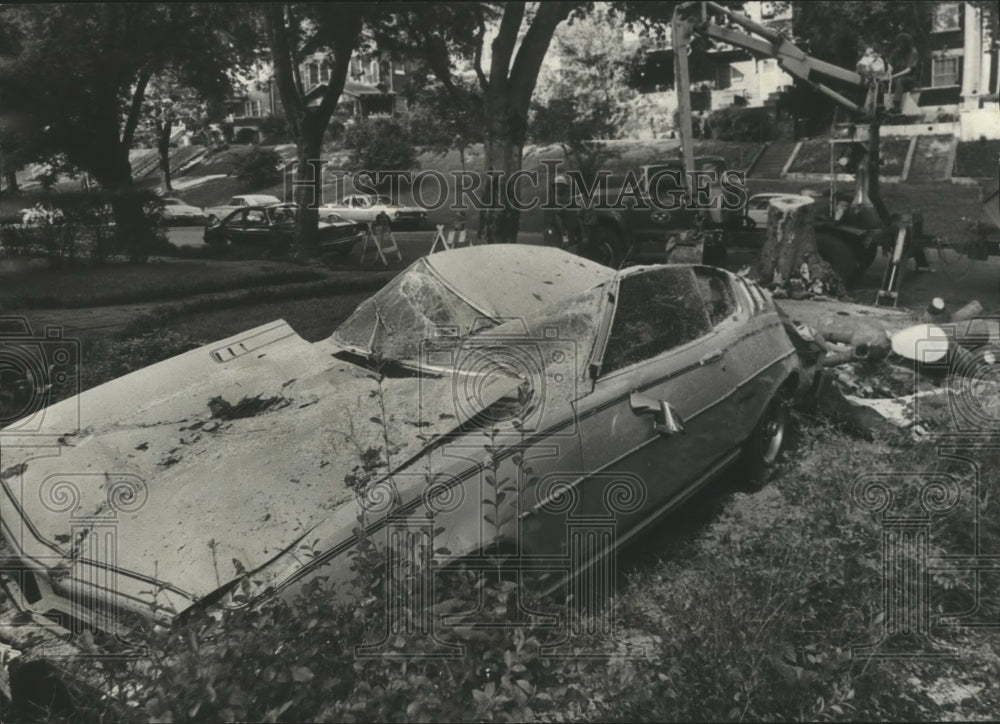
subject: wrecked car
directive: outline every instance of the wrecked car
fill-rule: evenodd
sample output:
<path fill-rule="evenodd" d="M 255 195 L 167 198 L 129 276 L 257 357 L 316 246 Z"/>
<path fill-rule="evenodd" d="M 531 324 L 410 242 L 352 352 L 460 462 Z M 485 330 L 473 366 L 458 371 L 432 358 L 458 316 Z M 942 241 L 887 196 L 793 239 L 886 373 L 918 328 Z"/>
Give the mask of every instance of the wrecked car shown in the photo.
<path fill-rule="evenodd" d="M 65 630 L 88 626 L 107 631 L 129 615 L 168 624 L 192 607 L 241 605 L 275 594 L 290 596 L 319 575 L 344 591 L 351 575 L 347 563 L 363 513 L 364 529 L 376 539 L 392 519 L 434 520 L 435 545 L 455 559 L 500 546 L 519 555 L 566 556 L 566 526 L 583 516 L 612 515 L 619 545 L 672 510 L 731 463 L 741 460 L 748 474 L 766 471 L 782 453 L 790 399 L 800 378 L 799 362 L 771 298 L 755 284 L 721 269 L 697 265 L 650 265 L 615 271 L 558 249 L 514 244 L 469 247 L 422 257 L 362 305 L 325 340 L 310 344 L 280 320 L 150 366 L 38 411 L 0 431 L 0 524 L 7 551 L 3 584 L 24 617 Z M 491 481 L 513 481 L 517 492 L 500 496 Z M 483 511 L 492 504 L 514 513 L 489 519 Z"/>

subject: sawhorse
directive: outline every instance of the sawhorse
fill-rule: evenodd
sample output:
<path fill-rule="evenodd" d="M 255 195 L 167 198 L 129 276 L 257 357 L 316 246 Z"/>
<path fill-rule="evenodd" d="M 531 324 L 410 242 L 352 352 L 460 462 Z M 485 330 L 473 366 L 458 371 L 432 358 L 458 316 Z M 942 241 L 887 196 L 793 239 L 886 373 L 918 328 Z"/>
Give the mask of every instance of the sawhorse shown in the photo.
<path fill-rule="evenodd" d="M 441 250 L 450 250 L 461 244 L 468 244 L 468 246 L 472 246 L 476 245 L 474 239 L 467 237 L 467 231 L 464 227 L 459 229 L 455 228 L 450 229 L 446 236 L 445 231 L 445 225 L 437 225 L 437 232 L 428 255 L 434 253 L 440 245 Z"/>
<path fill-rule="evenodd" d="M 395 254 L 397 262 L 402 262 L 402 255 L 390 227 L 385 225 L 374 225 L 369 222 L 363 244 L 360 261 L 363 265 L 369 244 L 374 247 L 375 256 L 386 266 L 390 266 L 386 256 L 386 252 Z M 388 243 L 385 242 L 388 237 Z"/>

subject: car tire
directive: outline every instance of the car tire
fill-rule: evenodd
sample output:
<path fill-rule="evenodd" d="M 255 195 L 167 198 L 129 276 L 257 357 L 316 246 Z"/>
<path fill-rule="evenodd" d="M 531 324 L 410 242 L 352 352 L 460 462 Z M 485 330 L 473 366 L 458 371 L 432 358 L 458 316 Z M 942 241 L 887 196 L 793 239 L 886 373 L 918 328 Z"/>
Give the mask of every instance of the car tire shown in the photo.
<path fill-rule="evenodd" d="M 781 389 L 771 399 L 743 449 L 741 469 L 745 474 L 748 485 L 752 488 L 762 487 L 768 480 L 776 464 L 781 461 L 790 439 L 792 431 L 792 418 L 791 414 L 792 396 L 787 387 Z"/>
<path fill-rule="evenodd" d="M 816 240 L 818 253 L 834 270 L 846 286 L 850 287 L 856 281 L 859 274 L 859 265 L 857 257 L 847 243 L 836 237 L 828 235 L 818 235 Z"/>

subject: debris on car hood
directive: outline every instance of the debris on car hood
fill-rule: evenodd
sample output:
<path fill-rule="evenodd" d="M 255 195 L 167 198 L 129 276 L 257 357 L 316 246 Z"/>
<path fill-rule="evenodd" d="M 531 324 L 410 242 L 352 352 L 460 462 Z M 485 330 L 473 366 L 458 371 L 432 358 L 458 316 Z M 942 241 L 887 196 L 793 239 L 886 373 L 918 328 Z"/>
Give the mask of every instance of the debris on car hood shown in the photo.
<path fill-rule="evenodd" d="M 366 451 L 377 451 L 380 475 L 406 462 L 490 404 L 517 391 L 522 379 L 497 372 L 476 384 L 478 409 L 454 404 L 452 374 L 378 376 L 364 368 L 333 356 L 339 348 L 328 340 L 310 345 L 280 320 L 124 376 L 46 409 L 41 431 L 19 434 L 16 426 L 0 432 L 0 516 L 3 536 L 22 558 L 51 570 L 61 570 L 63 582 L 98 587 L 112 585 L 135 607 L 168 619 L 247 572 L 267 565 L 338 507 L 357 495 L 347 483 Z M 113 523 L 118 574 L 110 584 L 100 561 L 87 558 L 82 541 L 98 535 L 104 522 Z M 392 440 L 391 460 L 385 461 L 385 440 Z"/>

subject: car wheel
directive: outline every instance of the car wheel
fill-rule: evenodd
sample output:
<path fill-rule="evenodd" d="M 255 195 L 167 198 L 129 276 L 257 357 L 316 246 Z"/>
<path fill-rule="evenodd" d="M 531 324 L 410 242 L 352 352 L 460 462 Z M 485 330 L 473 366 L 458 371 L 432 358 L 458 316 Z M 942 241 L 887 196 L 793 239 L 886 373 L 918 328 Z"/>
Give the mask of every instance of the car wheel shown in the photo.
<path fill-rule="evenodd" d="M 826 235 L 818 235 L 816 240 L 818 252 L 821 258 L 828 262 L 846 286 L 851 286 L 856 280 L 859 274 L 859 264 L 856 256 L 847 243 L 837 237 Z"/>
<path fill-rule="evenodd" d="M 775 464 L 780 461 L 785 450 L 791 433 L 791 395 L 782 389 L 771 399 L 762 417 L 754 429 L 744 448 L 742 468 L 746 474 L 748 483 L 753 487 L 759 487 L 766 483 Z"/>

